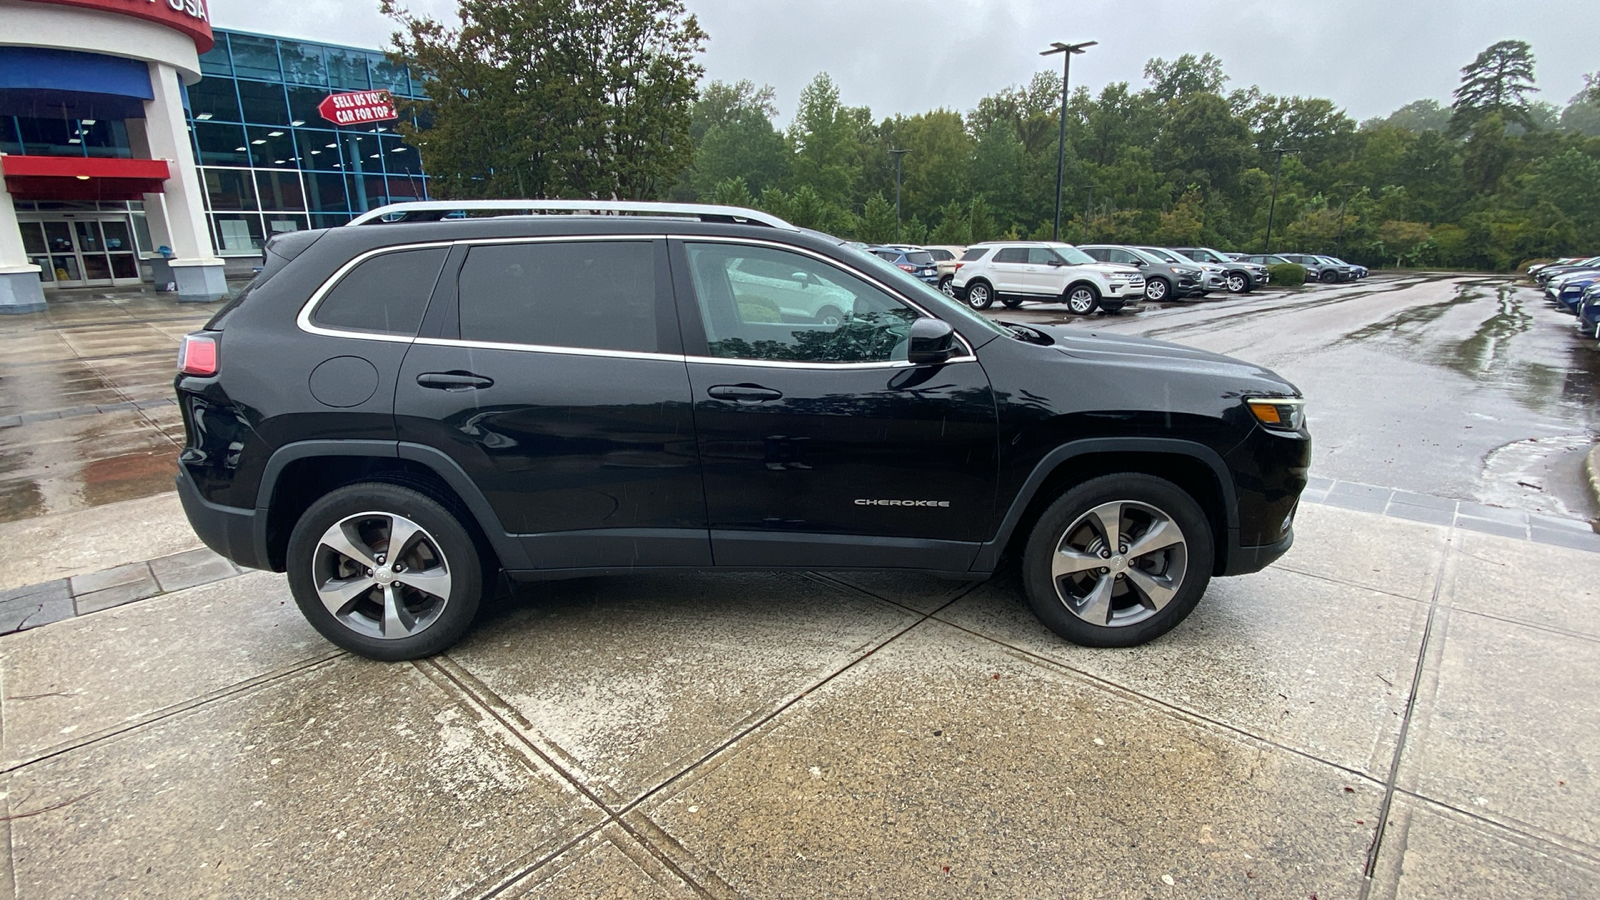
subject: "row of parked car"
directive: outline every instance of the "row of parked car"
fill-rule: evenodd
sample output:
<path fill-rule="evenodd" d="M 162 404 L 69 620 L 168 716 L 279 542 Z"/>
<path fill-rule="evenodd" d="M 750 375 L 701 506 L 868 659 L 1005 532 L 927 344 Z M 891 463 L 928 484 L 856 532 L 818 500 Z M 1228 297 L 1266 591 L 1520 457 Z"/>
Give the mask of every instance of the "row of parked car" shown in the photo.
<path fill-rule="evenodd" d="M 1027 301 L 1065 303 L 1073 313 L 1116 312 L 1136 307 L 1144 300 L 1155 302 L 1203 297 L 1212 292 L 1246 293 L 1270 281 L 1269 265 L 1293 262 L 1306 268 L 1306 281 L 1343 282 L 1367 276 L 1367 269 L 1332 258 L 1307 254 L 1231 254 L 1204 247 L 1172 247 L 1101 244 L 1079 245 L 1048 241 L 992 241 L 967 247 L 890 245 L 860 247 L 978 310 L 988 309 L 996 301 L 1011 309 Z"/>
<path fill-rule="evenodd" d="M 1582 336 L 1600 339 L 1600 256 L 1584 258 L 1569 258 L 1557 260 L 1551 263 L 1530 267 L 1529 273 L 1544 289 L 1546 297 L 1560 310 L 1576 317 L 1576 327 Z"/>

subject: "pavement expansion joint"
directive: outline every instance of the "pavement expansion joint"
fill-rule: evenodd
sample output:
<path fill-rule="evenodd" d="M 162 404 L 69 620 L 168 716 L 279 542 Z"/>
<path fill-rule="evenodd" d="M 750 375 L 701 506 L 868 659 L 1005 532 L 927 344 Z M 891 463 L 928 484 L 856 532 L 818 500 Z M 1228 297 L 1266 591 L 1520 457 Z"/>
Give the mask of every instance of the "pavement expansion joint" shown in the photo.
<path fill-rule="evenodd" d="M 323 654 L 290 666 L 239 681 L 227 686 L 120 723 L 114 726 L 78 736 L 67 742 L 12 760 L 0 762 L 0 775 L 12 773 L 52 758 L 117 739 L 155 724 L 248 692 L 268 684 L 286 679 L 330 664 L 339 658 L 350 656 L 344 651 L 330 648 Z"/>
<path fill-rule="evenodd" d="M 1365 900 L 1369 897 L 1379 863 L 1385 832 L 1388 826 L 1399 773 L 1419 695 L 1426 673 L 1426 665 L 1431 647 L 1435 624 L 1440 608 L 1440 600 L 1449 575 L 1454 573 L 1455 553 L 1447 553 L 1443 563 L 1436 572 L 1426 621 L 1391 762 L 1384 784 L 1384 794 L 1377 819 L 1378 824 L 1367 856 L 1360 898 Z M 1453 537 L 1449 542 L 1454 547 Z"/>
<path fill-rule="evenodd" d="M 1578 857 L 1581 862 L 1594 869 L 1596 875 L 1600 875 L 1600 847 L 1575 840 L 1567 836 L 1550 832 L 1535 825 L 1518 821 L 1506 821 L 1436 799 L 1427 795 L 1399 788 L 1396 795 L 1434 810 L 1448 814 L 1495 833 L 1500 839 L 1515 843 L 1528 850 L 1538 853 L 1548 853 L 1554 848 L 1567 855 Z"/>

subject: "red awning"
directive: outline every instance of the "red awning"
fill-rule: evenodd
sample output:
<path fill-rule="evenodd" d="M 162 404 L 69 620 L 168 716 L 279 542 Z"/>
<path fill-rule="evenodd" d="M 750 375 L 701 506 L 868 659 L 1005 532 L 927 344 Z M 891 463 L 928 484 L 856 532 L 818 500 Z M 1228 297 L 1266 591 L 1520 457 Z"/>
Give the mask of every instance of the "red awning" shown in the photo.
<path fill-rule="evenodd" d="M 7 189 L 16 199 L 34 201 L 75 200 L 142 200 L 145 194 L 164 192 L 164 182 L 172 175 L 166 160 L 6 155 L 0 157 L 0 169 L 3 173 Z"/>

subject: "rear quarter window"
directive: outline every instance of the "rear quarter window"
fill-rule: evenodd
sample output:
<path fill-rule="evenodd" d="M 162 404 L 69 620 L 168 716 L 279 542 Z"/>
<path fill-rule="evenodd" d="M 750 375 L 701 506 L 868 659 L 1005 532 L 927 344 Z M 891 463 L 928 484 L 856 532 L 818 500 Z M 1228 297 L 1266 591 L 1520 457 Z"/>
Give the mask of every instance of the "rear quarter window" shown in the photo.
<path fill-rule="evenodd" d="M 415 336 L 444 263 L 448 250 L 442 247 L 386 252 L 366 259 L 347 272 L 324 297 L 314 311 L 310 321 L 321 327 L 361 332 Z"/>
<path fill-rule="evenodd" d="M 966 251 L 961 258 L 961 262 L 972 262 L 980 259 L 989 252 L 991 248 L 974 248 Z"/>

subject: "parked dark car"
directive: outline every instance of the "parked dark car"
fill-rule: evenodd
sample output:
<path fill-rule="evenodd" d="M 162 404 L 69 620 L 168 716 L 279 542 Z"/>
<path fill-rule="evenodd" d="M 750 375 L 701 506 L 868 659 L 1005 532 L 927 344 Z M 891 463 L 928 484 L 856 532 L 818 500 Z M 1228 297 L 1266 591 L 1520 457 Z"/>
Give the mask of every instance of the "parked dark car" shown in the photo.
<path fill-rule="evenodd" d="M 1577 314 L 1579 332 L 1588 337 L 1600 339 L 1600 284 L 1594 284 L 1585 290 L 1579 303 Z"/>
<path fill-rule="evenodd" d="M 936 260 L 928 251 L 916 248 L 892 246 L 867 247 L 867 251 L 927 283 L 937 285 L 939 280 Z"/>
<path fill-rule="evenodd" d="M 1600 255 L 1575 261 L 1562 265 L 1551 265 L 1540 269 L 1535 275 L 1535 280 L 1541 284 L 1547 284 L 1554 280 L 1579 269 L 1600 267 Z"/>
<path fill-rule="evenodd" d="M 278 235 L 266 247 L 263 273 L 182 346 L 175 386 L 185 429 L 177 486 L 189 520 L 207 545 L 243 566 L 285 572 L 298 607 L 332 643 L 375 659 L 397 660 L 437 653 L 460 638 L 501 572 L 516 580 L 691 570 L 892 570 L 981 580 L 1012 554 L 1035 613 L 1063 638 L 1094 646 L 1137 645 L 1171 629 L 1197 604 L 1211 577 L 1258 571 L 1286 552 L 1311 456 L 1301 396 L 1290 382 L 1261 367 L 1199 350 L 1122 335 L 990 321 L 881 259 L 756 211 L 727 207 L 581 200 L 396 204 L 359 216 L 348 226 Z M 841 322 L 785 318 L 758 281 L 732 277 L 758 258 L 809 289 L 848 292 L 854 299 Z M 442 221 L 461 207 L 480 215 Z"/>
<path fill-rule="evenodd" d="M 1245 293 L 1270 281 L 1267 266 L 1260 264 L 1243 262 L 1213 249 L 1204 247 L 1180 247 L 1168 249 L 1198 263 L 1212 264 L 1222 268 L 1224 281 L 1228 292 L 1237 294 Z"/>
<path fill-rule="evenodd" d="M 1367 278 L 1371 271 L 1367 267 L 1357 264 L 1349 263 L 1337 257 L 1322 255 L 1321 258 L 1328 260 L 1334 264 L 1348 267 L 1356 280 Z"/>
<path fill-rule="evenodd" d="M 1155 302 L 1202 296 L 1206 293 L 1205 272 L 1199 264 L 1172 264 L 1142 249 L 1120 245 L 1081 245 L 1077 248 L 1099 262 L 1134 266 L 1145 276 L 1145 299 Z"/>
<path fill-rule="evenodd" d="M 1244 261 L 1270 268 L 1275 265 L 1285 265 L 1289 264 L 1300 265 L 1282 256 L 1271 254 L 1250 254 L 1241 256 Z M 1303 266 L 1305 270 L 1304 281 L 1316 281 L 1312 268 Z"/>
<path fill-rule="evenodd" d="M 1554 302 L 1557 308 L 1563 312 L 1576 315 L 1582 298 L 1586 290 L 1593 285 L 1600 282 L 1600 270 L 1585 274 L 1581 272 L 1567 277 L 1559 283 L 1559 289 L 1554 292 Z"/>
<path fill-rule="evenodd" d="M 1347 264 L 1336 263 L 1326 258 L 1311 254 L 1291 253 L 1279 253 L 1278 255 L 1290 262 L 1302 265 L 1307 269 L 1308 281 L 1314 280 L 1326 283 L 1334 283 L 1354 280 L 1355 276 L 1351 267 Z"/>

